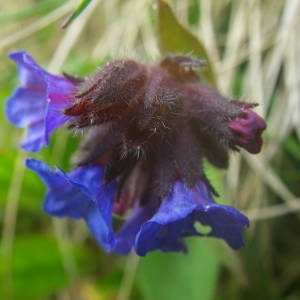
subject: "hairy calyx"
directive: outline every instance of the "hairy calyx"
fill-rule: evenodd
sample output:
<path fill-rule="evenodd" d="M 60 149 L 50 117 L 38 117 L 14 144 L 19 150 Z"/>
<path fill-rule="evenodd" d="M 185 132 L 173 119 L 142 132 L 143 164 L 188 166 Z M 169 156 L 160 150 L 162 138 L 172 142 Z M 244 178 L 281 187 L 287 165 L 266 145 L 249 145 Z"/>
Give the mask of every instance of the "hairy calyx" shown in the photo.
<path fill-rule="evenodd" d="M 119 190 L 119 201 L 126 203 L 135 203 L 132 195 L 142 203 L 155 199 L 161 199 L 166 196 L 173 181 L 180 177 L 191 189 L 198 181 L 203 181 L 210 185 L 203 171 L 202 163 L 205 158 L 218 167 L 226 168 L 228 164 L 228 150 L 237 150 L 239 145 L 252 153 L 260 152 L 262 141 L 260 136 L 265 127 L 263 120 L 250 109 L 256 104 L 241 102 L 223 97 L 215 90 L 204 85 L 194 70 L 205 65 L 202 61 L 184 56 L 168 56 L 156 64 L 148 65 L 131 60 L 122 60 L 111 62 L 78 85 L 74 94 L 75 103 L 63 111 L 69 118 L 70 127 L 78 128 L 89 127 L 88 132 L 77 155 L 77 164 L 87 165 L 96 161 L 104 162 L 106 182 L 117 179 L 120 183 Z M 132 177 L 137 177 L 142 181 L 138 184 L 132 184 Z"/>

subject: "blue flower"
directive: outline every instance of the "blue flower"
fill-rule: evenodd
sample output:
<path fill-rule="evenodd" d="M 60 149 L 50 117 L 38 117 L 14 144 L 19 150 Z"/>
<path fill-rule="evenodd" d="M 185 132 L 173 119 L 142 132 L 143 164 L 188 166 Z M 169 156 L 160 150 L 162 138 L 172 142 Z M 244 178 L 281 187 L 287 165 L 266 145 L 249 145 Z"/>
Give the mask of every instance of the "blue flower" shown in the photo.
<path fill-rule="evenodd" d="M 206 235 L 223 239 L 234 249 L 240 249 L 243 245 L 242 232 L 245 227 L 249 226 L 248 218 L 232 207 L 218 204 L 213 201 L 211 193 L 205 182 L 198 182 L 195 187 L 191 189 L 186 186 L 182 181 L 178 180 L 174 184 L 170 193 L 163 201 L 159 209 L 152 218 L 143 224 L 136 238 L 135 246 L 137 254 L 144 256 L 147 252 L 159 249 L 165 252 L 174 251 L 188 252 L 182 238 L 190 236 L 200 236 L 204 235 L 196 230 L 195 223 L 199 222 L 203 225 L 210 226 L 212 231 Z"/>
<path fill-rule="evenodd" d="M 158 202 L 136 207 L 120 229 L 114 234 L 112 227 L 113 203 L 116 196 L 116 183 L 104 184 L 103 179 L 104 169 L 99 165 L 87 167 L 80 167 L 67 174 L 57 168 L 54 172 L 42 162 L 34 159 L 27 159 L 26 166 L 38 174 L 48 187 L 44 203 L 44 209 L 48 214 L 58 217 L 66 217 L 76 219 L 84 219 L 88 227 L 99 243 L 107 252 L 115 252 L 121 254 L 128 254 L 134 247 L 137 255 L 144 256 L 148 251 L 161 250 L 165 252 L 174 251 L 180 251 L 187 252 L 183 239 L 188 236 L 202 236 L 195 228 L 195 222 L 211 226 L 212 230 L 208 235 L 224 239 L 234 250 L 243 246 L 242 233 L 243 228 L 249 225 L 248 219 L 231 206 L 215 204 L 205 183 L 200 182 L 193 189 L 189 189 L 182 181 L 176 181 L 170 194 L 159 204 Z"/>
<path fill-rule="evenodd" d="M 100 165 L 96 165 L 88 167 L 80 167 L 67 174 L 57 168 L 53 171 L 44 163 L 35 159 L 26 159 L 26 166 L 30 169 L 36 172 L 48 187 L 43 205 L 45 212 L 56 217 L 66 217 L 76 219 L 84 219 L 91 232 L 106 251 L 110 252 L 114 247 L 114 236 L 112 230 L 112 209 L 113 199 L 116 188 L 115 182 L 108 185 L 103 184 L 103 169 Z"/>
<path fill-rule="evenodd" d="M 58 127 L 64 124 L 68 119 L 62 112 L 64 108 L 68 106 L 73 102 L 70 96 L 74 89 L 74 84 L 68 79 L 50 74 L 43 69 L 24 51 L 10 53 L 9 57 L 17 64 L 19 72 L 19 78 L 21 86 L 17 88 L 11 97 L 7 100 L 6 109 L 6 114 L 10 122 L 16 126 L 23 128 L 28 127 L 27 139 L 21 145 L 24 150 L 31 152 L 37 152 L 44 146 L 49 145 L 49 138 L 52 132 Z"/>

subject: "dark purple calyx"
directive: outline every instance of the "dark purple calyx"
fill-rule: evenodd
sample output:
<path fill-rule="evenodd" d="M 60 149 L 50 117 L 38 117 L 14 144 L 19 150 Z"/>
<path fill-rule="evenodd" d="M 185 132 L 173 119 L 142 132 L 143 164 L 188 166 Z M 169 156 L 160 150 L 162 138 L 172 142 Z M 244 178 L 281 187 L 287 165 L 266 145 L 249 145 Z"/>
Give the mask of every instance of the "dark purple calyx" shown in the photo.
<path fill-rule="evenodd" d="M 207 159 L 217 167 L 224 168 L 228 167 L 228 150 L 237 150 L 237 145 L 253 153 L 257 153 L 261 146 L 261 134 L 265 126 L 263 120 L 249 109 L 256 105 L 231 100 L 222 96 L 215 90 L 203 85 L 194 69 L 205 66 L 203 62 L 196 59 L 183 56 L 168 56 L 156 64 L 148 65 L 131 60 L 123 60 L 111 62 L 78 85 L 74 95 L 75 103 L 64 111 L 65 115 L 70 116 L 70 127 L 87 127 L 89 130 L 77 155 L 78 165 L 87 165 L 98 161 L 105 165 L 105 179 L 108 183 L 116 179 L 119 183 L 119 191 L 114 206 L 115 212 L 123 213 L 137 201 L 144 205 L 151 201 L 160 201 L 167 196 L 175 180 L 181 179 L 189 188 L 193 188 L 197 182 L 204 182 L 213 190 L 203 171 L 203 159 Z"/>

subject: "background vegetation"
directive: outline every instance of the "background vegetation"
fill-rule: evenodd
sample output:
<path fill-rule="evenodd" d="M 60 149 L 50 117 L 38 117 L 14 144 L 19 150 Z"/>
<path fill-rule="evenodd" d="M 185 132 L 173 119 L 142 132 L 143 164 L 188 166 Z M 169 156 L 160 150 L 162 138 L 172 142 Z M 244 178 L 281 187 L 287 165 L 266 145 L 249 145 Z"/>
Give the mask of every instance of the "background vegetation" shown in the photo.
<path fill-rule="evenodd" d="M 6 55 L 10 50 L 25 49 L 50 71 L 59 74 L 63 71 L 77 75 L 86 75 L 108 60 L 123 57 L 131 57 L 145 61 L 153 61 L 166 52 L 190 54 L 207 59 L 210 67 L 204 76 L 226 96 L 260 103 L 257 112 L 266 118 L 269 127 L 264 135 L 265 144 L 261 155 L 251 156 L 244 152 L 232 155 L 229 171 L 223 172 L 216 171 L 207 166 L 210 178 L 222 196 L 219 200 L 239 208 L 251 219 L 251 227 L 246 233 L 246 247 L 237 252 L 230 250 L 222 241 L 205 238 L 189 240 L 190 255 L 153 253 L 141 259 L 135 256 L 121 257 L 104 253 L 88 233 L 83 223 L 52 219 L 41 211 L 44 188 L 39 179 L 32 173 L 24 168 L 23 161 L 27 154 L 17 148 L 24 133 L 8 123 L 2 111 L 0 121 L 0 223 L 2 232 L 0 274 L 0 299 L 82 299 L 86 300 L 103 299 L 152 299 L 163 300 L 190 299 L 300 299 L 300 228 L 299 223 L 300 195 L 300 38 L 300 0 L 203 0 L 169 1 L 170 7 L 164 1 L 136 0 L 93 0 L 86 10 L 64 31 L 60 26 L 65 17 L 75 9 L 76 1 L 46 0 L 13 0 L 1 2 L 0 21 L 0 86 L 1 110 L 4 111 L 5 100 L 18 83 L 16 69 Z M 70 154 L 76 146 L 79 138 L 61 130 L 52 137 L 52 146 L 34 156 L 68 170 Z"/>

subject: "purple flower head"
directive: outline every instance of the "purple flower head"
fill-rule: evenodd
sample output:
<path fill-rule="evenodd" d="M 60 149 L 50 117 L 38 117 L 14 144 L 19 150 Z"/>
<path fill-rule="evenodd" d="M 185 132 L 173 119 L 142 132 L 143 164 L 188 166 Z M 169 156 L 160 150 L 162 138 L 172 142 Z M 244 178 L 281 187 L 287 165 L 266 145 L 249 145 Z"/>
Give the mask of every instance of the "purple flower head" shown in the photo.
<path fill-rule="evenodd" d="M 83 218 L 93 234 L 106 251 L 126 254 L 133 249 L 141 256 L 153 250 L 187 252 L 184 237 L 206 235 L 223 239 L 233 250 L 243 246 L 242 230 L 249 225 L 248 219 L 232 207 L 218 204 L 212 198 L 217 194 L 204 173 L 203 164 L 204 159 L 221 168 L 227 168 L 229 151 L 241 147 L 252 153 L 259 153 L 262 142 L 261 135 L 265 127 L 264 121 L 251 110 L 255 105 L 226 98 L 203 84 L 194 69 L 204 66 L 201 61 L 182 56 L 169 56 L 154 64 L 148 65 L 131 60 L 122 60 L 111 62 L 86 79 L 77 81 L 70 77 L 66 78 L 56 77 L 43 71 L 30 59 L 30 63 L 25 63 L 29 58 L 23 53 L 24 59 L 19 58 L 21 83 L 30 91 L 39 86 L 40 92 L 36 97 L 42 104 L 27 116 L 24 112 L 34 98 L 15 95 L 8 100 L 8 115 L 15 125 L 29 126 L 41 140 L 35 150 L 47 143 L 50 133 L 59 126 L 67 122 L 69 128 L 86 128 L 83 140 L 73 160 L 77 166 L 72 172 L 65 173 L 58 169 L 53 171 L 43 163 L 35 160 L 27 160 L 27 166 L 38 174 L 48 186 L 44 207 L 49 214 L 60 217 Z M 113 215 L 119 215 L 124 220 L 118 229 L 113 224 Z M 197 230 L 197 223 L 209 226 L 212 230 L 207 234 Z M 43 129 L 35 130 L 32 126 L 38 119 L 43 125 Z M 12 102 L 18 105 L 17 113 L 12 113 Z M 27 81 L 22 80 L 25 71 Z"/>
<path fill-rule="evenodd" d="M 71 94 L 74 89 L 74 83 L 63 77 L 52 75 L 44 70 L 24 51 L 10 53 L 9 57 L 17 64 L 19 72 L 20 87 L 17 88 L 11 97 L 7 100 L 6 109 L 7 116 L 10 122 L 15 125 L 22 128 L 27 127 L 28 129 L 27 139 L 21 145 L 24 150 L 31 152 L 37 152 L 44 146 L 49 144 L 49 138 L 52 132 L 58 127 L 64 124 L 68 119 L 62 112 L 65 107 L 69 106 L 72 102 Z"/>

